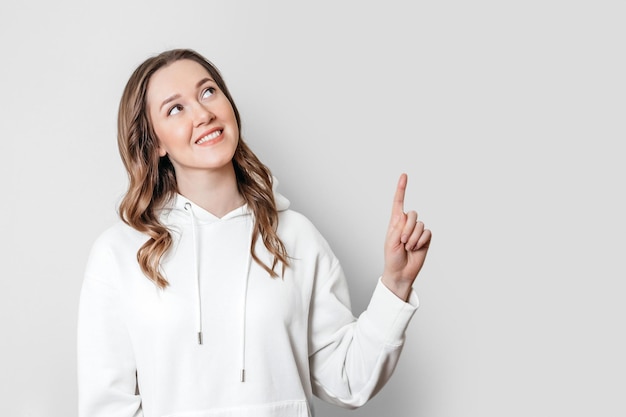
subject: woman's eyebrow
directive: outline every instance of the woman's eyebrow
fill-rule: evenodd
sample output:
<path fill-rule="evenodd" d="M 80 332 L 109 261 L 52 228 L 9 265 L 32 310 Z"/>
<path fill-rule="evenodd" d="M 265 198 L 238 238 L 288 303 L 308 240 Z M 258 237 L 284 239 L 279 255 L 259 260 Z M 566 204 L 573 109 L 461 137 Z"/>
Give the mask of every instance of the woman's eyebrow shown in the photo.
<path fill-rule="evenodd" d="M 167 104 L 179 98 L 180 98 L 180 94 L 177 94 L 173 95 L 164 100 L 159 108 L 160 111 L 166 104 Z"/>
<path fill-rule="evenodd" d="M 200 87 L 202 85 L 208 81 L 215 82 L 214 80 L 208 77 L 206 77 L 202 79 L 196 84 L 196 88 Z"/>
<path fill-rule="evenodd" d="M 160 109 L 161 109 L 167 104 L 179 98 L 180 98 L 180 94 L 176 94 L 171 96 L 164 100 L 159 108 Z M 208 77 L 205 77 L 196 83 L 196 88 L 198 88 L 204 84 L 208 81 L 215 82 L 214 80 Z"/>

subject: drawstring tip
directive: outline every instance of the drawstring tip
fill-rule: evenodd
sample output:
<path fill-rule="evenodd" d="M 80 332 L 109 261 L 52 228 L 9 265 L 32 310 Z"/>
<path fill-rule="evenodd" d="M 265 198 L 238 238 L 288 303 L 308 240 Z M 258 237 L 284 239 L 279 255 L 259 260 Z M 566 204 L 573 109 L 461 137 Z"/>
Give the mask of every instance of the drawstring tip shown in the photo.
<path fill-rule="evenodd" d="M 245 369 L 241 369 L 240 374 L 240 382 L 245 382 Z"/>
<path fill-rule="evenodd" d="M 202 332 L 198 332 L 198 344 L 201 345 L 203 344 L 203 337 Z"/>

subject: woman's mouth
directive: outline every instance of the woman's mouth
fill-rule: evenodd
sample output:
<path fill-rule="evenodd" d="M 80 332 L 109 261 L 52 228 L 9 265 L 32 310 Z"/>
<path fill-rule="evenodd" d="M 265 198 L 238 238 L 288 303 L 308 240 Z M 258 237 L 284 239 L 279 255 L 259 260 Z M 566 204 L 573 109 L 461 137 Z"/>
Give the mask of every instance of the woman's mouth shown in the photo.
<path fill-rule="evenodd" d="M 222 130 L 216 130 L 199 139 L 195 142 L 198 145 L 200 145 L 215 139 L 219 137 L 222 134 Z"/>

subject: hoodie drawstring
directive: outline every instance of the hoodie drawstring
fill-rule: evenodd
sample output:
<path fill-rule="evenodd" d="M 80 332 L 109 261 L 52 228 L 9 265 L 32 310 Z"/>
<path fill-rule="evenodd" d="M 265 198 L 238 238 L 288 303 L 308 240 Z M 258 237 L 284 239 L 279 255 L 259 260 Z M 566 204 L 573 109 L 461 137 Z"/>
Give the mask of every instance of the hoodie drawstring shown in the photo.
<path fill-rule="evenodd" d="M 241 337 L 242 342 L 241 345 L 241 359 L 240 382 L 245 382 L 245 370 L 246 348 L 246 326 L 247 298 L 250 270 L 252 258 L 251 251 L 252 253 L 252 245 L 253 223 L 250 227 L 247 261 L 245 267 L 244 275 L 245 277 L 244 281 L 243 300 L 242 312 Z"/>
<path fill-rule="evenodd" d="M 249 278 L 252 261 L 252 248 L 253 220 L 250 227 L 248 250 L 247 260 L 245 264 L 243 289 L 241 327 L 240 378 L 240 382 L 245 382 L 246 339 L 247 301 Z M 198 234 L 196 228 L 196 220 L 191 203 L 187 201 L 184 205 L 184 209 L 190 213 L 191 221 L 193 248 L 194 263 L 196 283 L 197 308 L 198 344 L 203 345 L 202 310 L 202 303 L 200 287 L 199 259 L 198 248 Z"/>
<path fill-rule="evenodd" d="M 197 334 L 199 346 L 203 344 L 202 321 L 202 306 L 200 288 L 199 260 L 198 257 L 198 248 L 195 218 L 191 203 L 186 202 L 184 206 L 185 210 L 189 212 L 191 217 L 192 236 L 193 244 L 193 250 L 196 285 L 197 311 L 197 326 L 198 330 Z"/>

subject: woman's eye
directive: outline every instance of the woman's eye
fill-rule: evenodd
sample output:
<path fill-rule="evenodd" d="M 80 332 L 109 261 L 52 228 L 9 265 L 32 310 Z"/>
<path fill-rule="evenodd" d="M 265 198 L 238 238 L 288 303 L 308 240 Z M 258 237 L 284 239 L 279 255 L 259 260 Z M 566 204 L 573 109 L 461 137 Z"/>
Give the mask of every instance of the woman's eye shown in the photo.
<path fill-rule="evenodd" d="M 211 96 L 215 93 L 216 89 L 213 87 L 209 87 L 202 91 L 201 97 L 204 99 L 207 98 Z"/>
<path fill-rule="evenodd" d="M 176 114 L 183 110 L 181 105 L 174 105 L 168 112 L 168 116 L 171 116 Z"/>

